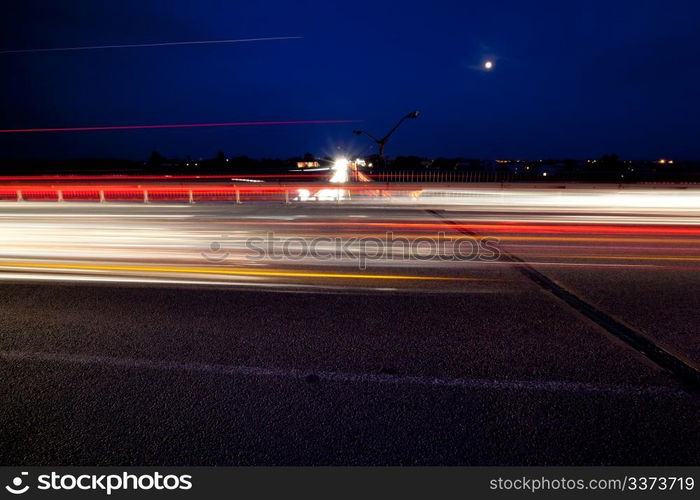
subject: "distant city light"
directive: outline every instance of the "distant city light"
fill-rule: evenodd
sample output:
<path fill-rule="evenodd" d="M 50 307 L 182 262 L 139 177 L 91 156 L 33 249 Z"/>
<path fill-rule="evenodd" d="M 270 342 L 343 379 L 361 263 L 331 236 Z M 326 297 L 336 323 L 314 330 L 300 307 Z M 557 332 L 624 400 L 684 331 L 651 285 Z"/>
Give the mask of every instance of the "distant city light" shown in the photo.
<path fill-rule="evenodd" d="M 296 163 L 298 169 L 311 168 L 318 168 L 321 164 L 317 161 L 302 161 Z"/>

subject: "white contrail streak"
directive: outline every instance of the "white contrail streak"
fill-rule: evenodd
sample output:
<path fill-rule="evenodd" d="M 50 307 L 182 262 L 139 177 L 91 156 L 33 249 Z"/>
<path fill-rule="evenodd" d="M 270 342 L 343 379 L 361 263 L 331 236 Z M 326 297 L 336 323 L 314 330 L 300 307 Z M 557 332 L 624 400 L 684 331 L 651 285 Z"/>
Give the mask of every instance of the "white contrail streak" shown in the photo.
<path fill-rule="evenodd" d="M 296 36 L 284 36 L 282 37 L 271 37 L 257 38 L 237 39 L 215 40 L 186 41 L 172 42 L 165 42 L 141 44 L 133 44 L 111 45 L 50 48 L 40 48 L 26 49 L 4 50 L 0 51 L 0 54 L 23 53 L 51 52 L 66 51 L 95 50 L 125 48 L 155 47 L 188 45 L 219 44 L 234 43 L 242 43 L 264 41 L 273 41 L 301 39 L 304 37 Z"/>

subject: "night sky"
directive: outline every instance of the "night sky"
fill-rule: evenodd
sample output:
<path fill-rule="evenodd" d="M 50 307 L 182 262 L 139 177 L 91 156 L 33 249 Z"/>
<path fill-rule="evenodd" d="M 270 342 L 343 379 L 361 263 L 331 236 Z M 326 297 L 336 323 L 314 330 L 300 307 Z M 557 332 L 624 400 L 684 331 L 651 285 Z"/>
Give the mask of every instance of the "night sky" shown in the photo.
<path fill-rule="evenodd" d="M 220 149 L 233 156 L 284 157 L 311 152 L 322 155 L 338 153 L 371 154 L 374 145 L 350 132 L 358 126 L 378 136 L 409 110 L 421 109 L 421 117 L 406 124 L 387 147 L 387 155 L 412 154 L 429 156 L 586 158 L 613 152 L 630 159 L 659 158 L 700 159 L 700 2 L 694 1 L 412 1 L 227 1 L 189 0 L 51 1 L 16 0 L 5 2 L 0 24 L 0 50 L 288 36 L 302 36 L 297 40 L 211 45 L 135 48 L 85 51 L 0 54 L 0 129 L 273 120 L 358 119 L 361 124 L 301 125 L 275 127 L 0 134 L 0 157 L 110 157 L 144 159 L 155 149 L 168 156 L 212 157 Z M 481 69 L 486 59 L 495 61 L 492 72 Z"/>

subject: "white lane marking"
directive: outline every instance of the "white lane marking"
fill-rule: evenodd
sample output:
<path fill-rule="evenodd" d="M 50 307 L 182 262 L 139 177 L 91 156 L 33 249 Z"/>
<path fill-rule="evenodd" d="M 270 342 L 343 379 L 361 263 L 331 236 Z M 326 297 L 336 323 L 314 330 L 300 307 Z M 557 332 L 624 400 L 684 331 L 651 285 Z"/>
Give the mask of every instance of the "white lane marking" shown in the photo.
<path fill-rule="evenodd" d="M 310 376 L 315 376 L 318 380 L 339 383 L 363 383 L 389 385 L 407 385 L 457 388 L 471 390 L 531 391 L 581 393 L 601 393 L 617 395 L 645 395 L 666 394 L 686 397 L 689 393 L 676 388 L 660 386 L 639 386 L 616 384 L 597 384 L 570 381 L 498 380 L 483 378 L 453 378 L 407 375 L 390 375 L 365 373 L 359 374 L 286 368 L 243 366 L 197 362 L 185 362 L 90 355 L 23 351 L 0 351 L 0 359 L 7 361 L 60 363 L 87 366 L 107 366 L 117 368 L 199 373 L 226 376 L 267 377 L 303 380 Z"/>

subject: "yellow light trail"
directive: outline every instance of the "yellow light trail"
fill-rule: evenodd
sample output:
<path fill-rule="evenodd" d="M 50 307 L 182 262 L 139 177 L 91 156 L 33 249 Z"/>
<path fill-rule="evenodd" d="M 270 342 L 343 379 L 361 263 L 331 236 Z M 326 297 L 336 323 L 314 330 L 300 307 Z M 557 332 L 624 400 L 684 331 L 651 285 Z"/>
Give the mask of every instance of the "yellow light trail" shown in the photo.
<path fill-rule="evenodd" d="M 366 274 L 306 272 L 271 270 L 259 270 L 216 268 L 184 267 L 142 266 L 68 264 L 47 264 L 24 262 L 0 262 L 0 268 L 34 268 L 58 270 L 84 270 L 107 271 L 145 272 L 206 274 L 225 275 L 260 276 L 318 278 L 405 280 L 429 280 L 452 281 L 501 281 L 495 279 L 462 277 L 452 277 Z"/>

